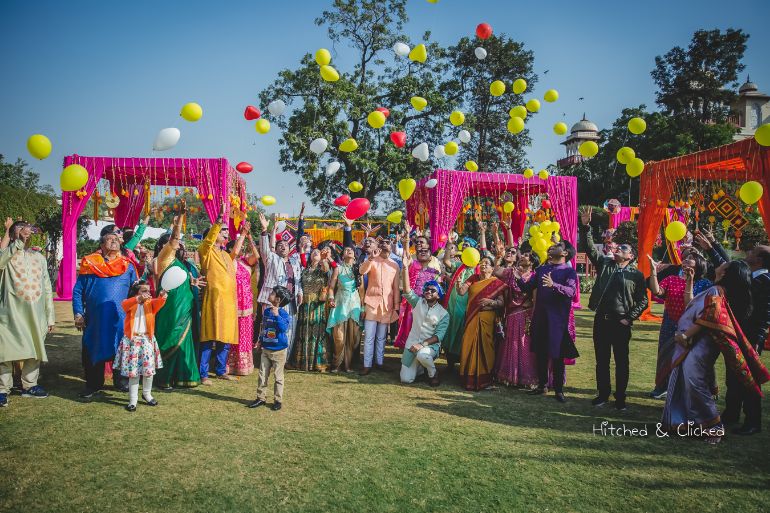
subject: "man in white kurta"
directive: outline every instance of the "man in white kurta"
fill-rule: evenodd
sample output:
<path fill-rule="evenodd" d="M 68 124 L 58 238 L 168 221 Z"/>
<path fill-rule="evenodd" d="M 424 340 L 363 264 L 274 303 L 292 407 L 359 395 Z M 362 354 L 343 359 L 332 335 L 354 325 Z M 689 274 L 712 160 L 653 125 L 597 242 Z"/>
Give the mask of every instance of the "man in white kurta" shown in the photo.
<path fill-rule="evenodd" d="M 6 223 L 6 234 L 0 242 L 0 406 L 6 406 L 12 383 L 13 362 L 17 362 L 21 365 L 22 397 L 45 398 L 48 394 L 38 384 L 40 364 L 47 361 L 45 346 L 46 335 L 52 330 L 55 323 L 51 282 L 48 275 L 46 259 L 40 252 L 26 248 L 26 242 L 31 234 L 31 226 L 21 221 L 13 223 L 9 219 Z"/>
<path fill-rule="evenodd" d="M 438 303 L 443 296 L 443 288 L 435 281 L 428 281 L 423 288 L 423 297 L 421 298 L 412 291 L 409 282 L 409 269 L 411 262 L 411 257 L 405 256 L 402 274 L 403 278 L 403 296 L 413 308 L 411 329 L 407 338 L 402 356 L 402 363 L 400 377 L 402 383 L 413 383 L 417 376 L 426 370 L 432 387 L 440 384 L 437 370 L 434 361 L 438 357 L 442 341 L 449 325 L 449 313 Z"/>

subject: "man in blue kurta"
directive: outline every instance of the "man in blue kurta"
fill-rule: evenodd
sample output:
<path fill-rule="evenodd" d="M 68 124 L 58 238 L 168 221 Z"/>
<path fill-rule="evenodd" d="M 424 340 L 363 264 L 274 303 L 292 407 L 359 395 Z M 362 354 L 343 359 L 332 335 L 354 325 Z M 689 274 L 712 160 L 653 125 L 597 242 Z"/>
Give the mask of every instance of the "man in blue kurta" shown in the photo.
<path fill-rule="evenodd" d="M 579 356 L 572 337 L 569 332 L 569 320 L 573 300 L 578 289 L 577 273 L 568 262 L 575 256 L 575 249 L 568 241 L 562 241 L 549 247 L 547 263 L 537 268 L 530 278 L 526 281 L 519 277 L 517 281 L 522 291 L 527 292 L 537 289 L 537 295 L 531 323 L 531 351 L 536 352 L 539 386 L 530 393 L 537 394 L 545 394 L 548 381 L 549 362 L 551 364 L 553 375 L 553 385 L 557 401 L 564 402 L 563 385 L 565 377 L 564 358 L 575 358 Z"/>
<path fill-rule="evenodd" d="M 86 384 L 85 390 L 79 395 L 83 398 L 90 398 L 104 386 L 104 364 L 114 358 L 116 348 L 123 335 L 123 326 L 125 315 L 121 305 L 122 301 L 126 299 L 130 286 L 137 278 L 135 268 L 120 251 L 120 242 L 117 235 L 110 233 L 100 238 L 100 250 L 83 258 L 81 262 L 78 279 L 73 290 L 73 307 L 76 329 L 83 331 L 82 359 L 85 372 Z"/>

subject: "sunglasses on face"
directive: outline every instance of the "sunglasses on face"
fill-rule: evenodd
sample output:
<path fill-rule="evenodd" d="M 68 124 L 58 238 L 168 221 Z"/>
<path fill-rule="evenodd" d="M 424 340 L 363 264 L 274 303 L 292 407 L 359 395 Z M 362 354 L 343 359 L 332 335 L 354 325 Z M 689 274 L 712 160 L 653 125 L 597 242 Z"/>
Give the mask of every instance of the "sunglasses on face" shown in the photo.
<path fill-rule="evenodd" d="M 626 244 L 620 244 L 622 245 L 618 245 L 617 248 L 619 251 L 626 252 L 630 252 L 632 249 L 630 245 Z"/>
<path fill-rule="evenodd" d="M 438 290 L 432 287 L 429 287 L 424 289 L 424 293 L 438 294 Z"/>
<path fill-rule="evenodd" d="M 512 248 L 509 248 L 505 250 L 506 255 L 507 254 L 513 254 L 517 251 L 516 250 Z"/>

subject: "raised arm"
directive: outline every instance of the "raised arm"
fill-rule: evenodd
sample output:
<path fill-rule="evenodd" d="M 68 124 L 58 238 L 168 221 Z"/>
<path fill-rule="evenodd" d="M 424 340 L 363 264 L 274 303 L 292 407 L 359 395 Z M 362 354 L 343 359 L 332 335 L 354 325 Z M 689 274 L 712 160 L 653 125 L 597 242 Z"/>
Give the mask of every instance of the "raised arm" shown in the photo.
<path fill-rule="evenodd" d="M 565 278 L 564 283 L 560 283 L 553 280 L 552 273 L 548 273 L 543 276 L 543 285 L 551 288 L 556 292 L 571 299 L 574 299 L 577 289 L 577 276 L 574 270 L 570 268 L 571 272 Z"/>
<path fill-rule="evenodd" d="M 201 263 L 205 265 L 204 260 L 208 257 L 215 245 L 223 223 L 224 202 L 223 201 L 219 215 L 199 247 L 198 251 L 201 258 Z"/>
<path fill-rule="evenodd" d="M 648 283 L 649 288 L 652 294 L 659 297 L 665 297 L 665 289 L 661 287 L 658 281 L 657 276 L 657 269 L 660 263 L 655 261 L 648 253 L 647 257 L 650 261 L 650 265 L 651 271 Z"/>
<path fill-rule="evenodd" d="M 409 274 L 410 268 L 412 261 L 411 255 L 405 255 L 403 259 L 402 282 L 402 289 L 404 294 L 408 296 L 412 291 L 410 283 L 410 278 Z"/>
<path fill-rule="evenodd" d="M 582 231 L 581 238 L 584 248 L 584 250 L 587 254 L 593 265 L 597 268 L 597 272 L 600 272 L 604 264 L 604 259 L 596 249 L 593 239 L 590 223 L 592 216 L 592 211 L 591 207 L 586 207 L 580 214 L 581 224 L 582 222 L 581 231 Z"/>
<path fill-rule="evenodd" d="M 304 228 L 304 215 L 305 205 L 304 200 L 301 204 L 300 214 L 299 213 L 295 245 L 296 243 L 296 251 L 301 252 L 303 248 L 300 246 L 301 242 L 301 238 L 306 234 Z"/>
<path fill-rule="evenodd" d="M 510 217 L 505 220 L 501 220 L 500 224 L 501 224 L 502 229 L 506 245 L 510 246 L 514 245 L 513 235 L 511 225 L 512 227 L 512 221 Z"/>
<path fill-rule="evenodd" d="M 14 222 L 11 217 L 7 217 L 5 223 L 5 232 L 0 242 L 0 250 L 3 250 L 7 248 L 10 242 L 10 229 Z"/>
<path fill-rule="evenodd" d="M 254 241 L 250 229 L 246 233 L 246 237 L 248 241 L 251 254 L 246 258 L 247 264 L 252 267 L 256 266 L 259 260 L 260 256 L 258 247 Z"/>
<path fill-rule="evenodd" d="M 129 241 L 124 244 L 124 247 L 129 250 L 133 251 L 142 238 L 149 223 L 150 219 L 150 215 L 148 215 L 142 220 L 141 220 L 136 228 L 132 237 Z"/>
<path fill-rule="evenodd" d="M 264 260 L 265 265 L 267 265 L 269 261 L 269 258 L 272 252 L 272 248 L 270 242 L 270 237 L 268 233 L 268 227 L 269 223 L 268 221 L 262 212 L 259 213 L 259 218 L 261 229 L 261 233 L 259 250 L 261 256 Z"/>
<path fill-rule="evenodd" d="M 246 234 L 250 231 L 250 223 L 247 221 L 243 221 L 241 224 L 239 232 L 240 232 L 240 236 L 237 239 L 235 244 L 232 249 L 230 253 L 231 259 L 235 260 L 240 253 L 246 238 Z"/>
<path fill-rule="evenodd" d="M 327 301 L 329 302 L 329 306 L 333 309 L 336 305 L 335 300 L 335 292 L 339 274 L 339 266 L 333 270 L 333 271 L 327 287 Z"/>

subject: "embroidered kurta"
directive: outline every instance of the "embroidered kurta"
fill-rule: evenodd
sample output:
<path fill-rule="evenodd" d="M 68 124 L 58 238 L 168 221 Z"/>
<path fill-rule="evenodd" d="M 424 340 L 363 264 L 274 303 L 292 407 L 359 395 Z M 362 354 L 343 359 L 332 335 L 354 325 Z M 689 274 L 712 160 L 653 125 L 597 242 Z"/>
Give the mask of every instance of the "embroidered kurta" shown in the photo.
<path fill-rule="evenodd" d="M 47 357 L 44 343 L 48 326 L 55 324 L 51 284 L 49 279 L 45 257 L 37 251 L 25 250 L 23 241 L 17 240 L 0 252 L 0 362 L 33 359 L 47 362 Z"/>
<path fill-rule="evenodd" d="M 207 280 L 207 285 L 203 294 L 201 326 L 201 342 L 216 341 L 229 344 L 238 344 L 237 300 L 236 291 L 235 266 L 230 254 L 216 246 L 216 241 L 222 225 L 214 224 L 198 250 L 200 256 L 201 268 Z"/>
<path fill-rule="evenodd" d="M 412 306 L 412 322 L 411 329 L 406 340 L 401 361 L 404 366 L 408 367 L 412 365 L 416 355 L 409 350 L 414 344 L 422 343 L 435 335 L 438 339 L 436 342 L 426 346 L 434 351 L 435 357 L 439 354 L 441 343 L 445 336 L 449 325 L 449 313 L 438 303 L 430 307 L 426 301 L 411 291 L 403 294 L 403 298 Z"/>
<path fill-rule="evenodd" d="M 395 280 L 399 272 L 399 266 L 392 260 L 378 258 L 365 261 L 360 267 L 360 274 L 368 277 L 368 284 L 364 300 L 366 313 L 365 318 L 380 323 L 391 323 L 398 319 L 398 307 L 393 307 L 399 299 L 399 292 L 395 285 Z"/>

